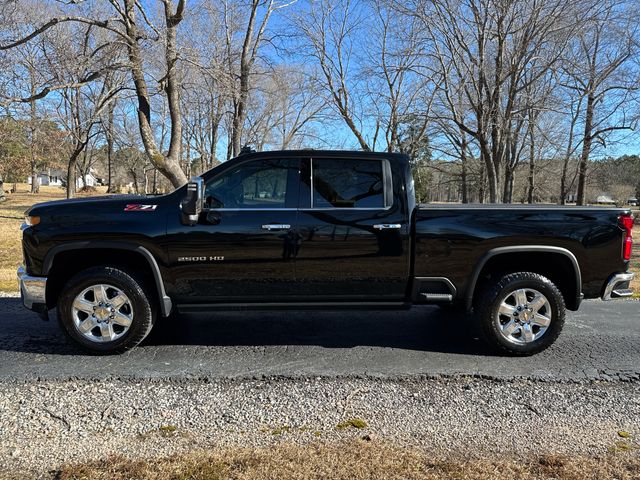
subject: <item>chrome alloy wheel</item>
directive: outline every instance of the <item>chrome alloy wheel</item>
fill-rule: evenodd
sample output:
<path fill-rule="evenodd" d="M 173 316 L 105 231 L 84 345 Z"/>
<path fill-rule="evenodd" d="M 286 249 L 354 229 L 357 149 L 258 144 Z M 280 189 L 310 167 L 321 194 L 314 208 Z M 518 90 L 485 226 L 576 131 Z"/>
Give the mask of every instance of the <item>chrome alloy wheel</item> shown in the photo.
<path fill-rule="evenodd" d="M 122 290 L 113 286 L 105 284 L 97 284 L 84 289 L 74 300 L 72 306 L 72 318 L 77 331 L 90 341 L 99 343 L 113 341 L 123 336 L 130 329 L 133 319 L 133 308 L 130 300 Z"/>
<path fill-rule="evenodd" d="M 552 321 L 552 311 L 548 299 L 539 291 L 529 288 L 522 288 L 509 293 L 502 299 L 494 320 L 499 332 L 509 342 L 520 345 L 530 343 L 538 339 L 544 335 Z"/>

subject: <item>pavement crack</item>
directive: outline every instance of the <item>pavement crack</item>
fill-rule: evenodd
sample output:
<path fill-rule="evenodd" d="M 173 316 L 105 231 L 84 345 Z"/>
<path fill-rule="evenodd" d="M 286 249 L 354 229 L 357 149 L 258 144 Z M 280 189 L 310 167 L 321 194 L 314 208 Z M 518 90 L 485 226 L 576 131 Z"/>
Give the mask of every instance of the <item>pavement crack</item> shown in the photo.
<path fill-rule="evenodd" d="M 72 430 L 71 429 L 71 426 L 69 422 L 63 417 L 51 411 L 45 407 L 41 407 L 43 408 L 41 409 L 53 418 L 59 421 L 65 425 L 68 431 Z"/>
<path fill-rule="evenodd" d="M 542 414 L 536 408 L 531 405 L 527 404 L 524 404 L 525 408 L 526 408 L 537 415 L 537 416 L 541 418 L 542 416 Z"/>

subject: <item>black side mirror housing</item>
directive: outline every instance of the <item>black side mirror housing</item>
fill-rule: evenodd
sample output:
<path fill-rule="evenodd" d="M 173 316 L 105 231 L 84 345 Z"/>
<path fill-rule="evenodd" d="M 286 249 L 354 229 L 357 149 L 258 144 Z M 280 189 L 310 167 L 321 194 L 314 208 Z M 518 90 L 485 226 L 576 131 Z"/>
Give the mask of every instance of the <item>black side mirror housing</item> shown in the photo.
<path fill-rule="evenodd" d="M 182 224 L 192 226 L 197 225 L 203 205 L 204 180 L 200 177 L 192 177 L 187 186 L 187 192 L 186 197 L 182 200 L 180 205 L 181 209 L 181 220 Z"/>

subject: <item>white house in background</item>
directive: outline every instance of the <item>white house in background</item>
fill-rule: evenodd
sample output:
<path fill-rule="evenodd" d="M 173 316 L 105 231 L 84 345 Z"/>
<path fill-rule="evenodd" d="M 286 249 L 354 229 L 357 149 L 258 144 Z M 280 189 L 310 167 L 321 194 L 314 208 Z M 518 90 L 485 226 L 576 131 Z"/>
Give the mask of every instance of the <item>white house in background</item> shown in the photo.
<path fill-rule="evenodd" d="M 48 170 L 40 172 L 37 177 L 38 183 L 42 186 L 62 186 L 66 184 L 66 171 L 61 170 L 57 169 L 48 169 Z M 30 186 L 32 182 L 32 178 L 30 175 L 27 179 L 27 182 Z"/>
<path fill-rule="evenodd" d="M 66 180 L 67 176 L 66 171 L 58 169 L 49 169 L 38 174 L 37 179 L 41 186 L 66 186 Z M 79 189 L 85 186 L 94 187 L 102 184 L 100 179 L 96 177 L 93 171 L 90 171 L 83 180 L 82 176 L 78 175 L 76 179 L 76 188 Z M 27 183 L 30 185 L 32 181 L 31 175 L 27 179 Z"/>
<path fill-rule="evenodd" d="M 83 178 L 79 175 L 77 176 L 76 181 L 76 188 L 79 189 L 86 186 L 89 187 L 94 187 L 101 184 L 98 179 L 93 173 L 89 173 Z"/>

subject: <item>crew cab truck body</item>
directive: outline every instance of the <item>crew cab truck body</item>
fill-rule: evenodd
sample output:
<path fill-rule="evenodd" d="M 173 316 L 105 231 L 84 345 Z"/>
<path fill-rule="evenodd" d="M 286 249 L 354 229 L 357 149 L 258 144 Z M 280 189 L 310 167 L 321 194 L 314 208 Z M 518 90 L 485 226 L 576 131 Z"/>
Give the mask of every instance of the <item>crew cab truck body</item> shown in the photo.
<path fill-rule="evenodd" d="M 416 205 L 408 156 L 398 154 L 309 150 L 244 154 L 217 167 L 165 196 L 112 196 L 41 203 L 28 210 L 23 232 L 24 265 L 18 272 L 24 304 L 44 316 L 54 307 L 64 331 L 79 345 L 96 352 L 118 352 L 136 345 L 147 335 L 156 319 L 177 312 L 269 308 L 398 309 L 426 303 L 459 307 L 475 315 L 488 344 L 505 353 L 522 355 L 538 352 L 553 343 L 562 328 L 566 309 L 577 310 L 583 298 L 618 298 L 631 296 L 629 264 L 633 218 L 629 209 L 578 207 L 483 205 Z"/>

